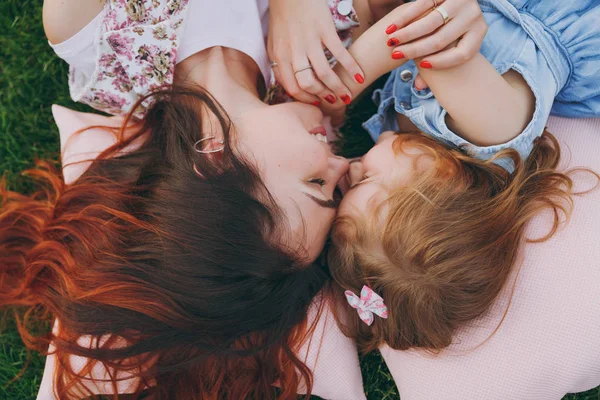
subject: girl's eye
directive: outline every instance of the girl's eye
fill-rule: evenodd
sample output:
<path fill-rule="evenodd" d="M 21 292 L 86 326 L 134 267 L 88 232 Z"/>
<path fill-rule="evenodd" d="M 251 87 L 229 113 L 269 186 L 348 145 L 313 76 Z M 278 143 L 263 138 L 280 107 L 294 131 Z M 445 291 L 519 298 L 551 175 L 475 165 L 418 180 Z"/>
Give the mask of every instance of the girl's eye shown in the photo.
<path fill-rule="evenodd" d="M 371 178 L 367 175 L 364 175 L 359 181 L 353 184 L 350 188 L 351 189 L 367 180 L 367 179 Z"/>
<path fill-rule="evenodd" d="M 320 178 L 314 178 L 309 180 L 309 183 L 317 184 L 322 187 L 326 184 L 326 181 L 324 179 Z"/>

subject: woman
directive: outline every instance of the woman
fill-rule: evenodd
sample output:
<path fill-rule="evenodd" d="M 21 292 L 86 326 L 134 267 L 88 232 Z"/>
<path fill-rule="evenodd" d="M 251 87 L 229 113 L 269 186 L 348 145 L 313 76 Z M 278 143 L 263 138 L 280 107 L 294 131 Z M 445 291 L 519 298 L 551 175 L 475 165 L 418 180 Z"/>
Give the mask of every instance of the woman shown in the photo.
<path fill-rule="evenodd" d="M 115 114 L 132 112 L 117 135 L 119 139 L 66 186 L 58 173 L 46 165 L 32 173 L 49 185 L 31 198 L 3 189 L 0 219 L 0 261 L 2 277 L 0 304 L 23 306 L 27 311 L 21 319 L 23 336 L 29 344 L 42 350 L 51 342 L 58 360 L 53 394 L 59 398 L 78 398 L 97 393 L 142 393 L 165 399 L 175 394 L 181 398 L 270 398 L 276 385 L 282 398 L 293 398 L 302 379 L 310 387 L 310 373 L 294 353 L 309 332 L 305 311 L 328 277 L 315 262 L 322 248 L 335 212 L 334 187 L 347 168 L 347 161 L 333 155 L 322 139 L 322 113 L 315 107 L 298 103 L 267 106 L 260 99 L 266 90 L 269 75 L 262 24 L 267 7 L 265 3 L 188 2 L 174 1 L 111 1 L 103 8 L 91 1 L 83 9 L 80 2 L 47 2 L 45 22 L 50 41 L 70 50 L 60 53 L 72 63 L 71 86 L 73 97 Z M 57 321 L 52 334 L 32 337 L 36 322 L 48 322 Z M 162 85 L 173 82 L 197 88 L 162 89 Z M 97 366 L 107 372 L 96 381 L 88 379 Z M 82 357 L 85 365 L 73 366 L 71 355 Z M 91 49 L 92 63 L 84 56 Z"/>

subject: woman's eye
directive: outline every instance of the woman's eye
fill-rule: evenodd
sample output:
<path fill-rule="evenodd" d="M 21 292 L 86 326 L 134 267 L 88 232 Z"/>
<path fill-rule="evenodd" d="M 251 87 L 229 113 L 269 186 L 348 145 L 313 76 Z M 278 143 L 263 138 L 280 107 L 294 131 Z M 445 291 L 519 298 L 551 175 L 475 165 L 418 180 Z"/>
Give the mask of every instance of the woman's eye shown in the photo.
<path fill-rule="evenodd" d="M 326 181 L 324 179 L 320 178 L 314 178 L 309 180 L 309 183 L 317 184 L 322 187 L 326 184 Z"/>

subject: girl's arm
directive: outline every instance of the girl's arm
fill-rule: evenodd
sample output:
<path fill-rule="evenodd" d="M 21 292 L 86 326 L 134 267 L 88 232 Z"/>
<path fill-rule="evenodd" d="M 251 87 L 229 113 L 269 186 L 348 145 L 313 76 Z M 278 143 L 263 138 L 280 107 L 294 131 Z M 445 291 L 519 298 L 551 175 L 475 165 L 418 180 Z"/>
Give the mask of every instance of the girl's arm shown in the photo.
<path fill-rule="evenodd" d="M 448 113 L 447 124 L 454 132 L 474 144 L 486 146 L 504 143 L 515 137 L 522 132 L 532 118 L 535 100 L 529 88 L 521 76 L 514 72 L 509 72 L 502 77 L 480 53 L 470 60 L 459 66 L 445 70 L 431 70 L 420 68 L 420 72 L 430 87 L 436 98 Z M 360 36 L 349 50 L 365 72 L 365 85 L 358 85 L 339 67 L 334 68 L 351 91 L 354 98 L 366 87 L 380 76 L 402 65 L 406 60 L 394 60 L 391 56 L 391 50 L 386 44 L 388 36 L 385 32 L 386 27 L 395 22 L 401 15 L 405 4 L 383 18 Z"/>
<path fill-rule="evenodd" d="M 435 71 L 419 68 L 421 74 L 442 106 L 447 112 L 446 123 L 453 132 L 474 144 L 480 146 L 488 146 L 506 143 L 524 131 L 533 116 L 535 105 L 535 96 L 521 75 L 512 70 L 501 76 L 485 58 L 479 54 L 470 61 L 458 67 L 441 71 Z"/>

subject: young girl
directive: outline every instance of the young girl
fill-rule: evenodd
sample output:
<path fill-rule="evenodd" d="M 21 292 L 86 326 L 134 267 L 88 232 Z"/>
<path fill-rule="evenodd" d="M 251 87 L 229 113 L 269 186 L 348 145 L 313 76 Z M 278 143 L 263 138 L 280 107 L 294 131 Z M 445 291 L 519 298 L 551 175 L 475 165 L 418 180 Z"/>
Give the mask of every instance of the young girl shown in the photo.
<path fill-rule="evenodd" d="M 578 2 L 576 6 L 561 1 L 517 0 L 479 1 L 489 28 L 480 53 L 462 66 L 445 71 L 435 71 L 435 63 L 425 59 L 395 69 L 383 89 L 375 94 L 380 109 L 364 126 L 378 143 L 358 162 L 352 164 L 350 179 L 353 187 L 344 197 L 333 229 L 329 263 L 332 275 L 341 288 L 338 298 L 352 315 L 344 327 L 366 352 L 385 343 L 395 349 L 422 348 L 436 351 L 449 345 L 457 328 L 487 312 L 516 264 L 525 225 L 540 209 L 550 208 L 555 214 L 554 224 L 543 240 L 551 236 L 570 209 L 570 196 L 574 194 L 571 177 L 555 170 L 560 156 L 558 143 L 543 129 L 550 113 L 566 116 L 600 116 L 600 56 L 596 50 L 600 44 L 600 6 L 593 0 Z M 371 70 L 360 59 L 360 46 L 367 45 L 380 52 L 381 71 L 392 65 L 382 48 L 386 39 L 393 59 L 404 59 L 404 52 L 393 47 L 405 41 L 393 31 L 402 15 L 399 9 L 374 26 L 382 32 L 366 33 L 351 50 L 365 71 Z M 438 1 L 438 7 L 420 21 L 444 25 L 452 21 L 455 10 Z M 411 83 L 419 72 L 433 90 L 422 90 Z"/>
<path fill-rule="evenodd" d="M 94 130 L 63 137 L 65 160 L 64 176 L 46 164 L 31 173 L 43 181 L 43 188 L 29 197 L 0 188 L 0 306 L 19 306 L 22 337 L 30 347 L 49 352 L 49 383 L 40 398 L 77 399 L 94 395 L 128 393 L 156 398 L 215 399 L 272 398 L 277 386 L 281 398 L 293 398 L 304 382 L 310 394 L 312 373 L 295 353 L 311 331 L 306 310 L 329 278 L 317 261 L 335 213 L 334 187 L 349 167 L 347 161 L 332 154 L 323 137 L 322 114 L 317 107 L 296 102 L 271 106 L 262 102 L 271 76 L 265 43 L 267 1 L 108 0 L 110 1 L 45 1 L 45 26 L 56 51 L 71 64 L 70 86 L 73 97 L 106 112 L 129 116 L 110 132 Z M 335 15 L 341 30 L 356 26 L 355 16 Z M 98 145 L 104 132 L 109 137 L 107 145 Z M 78 155 L 69 148 L 78 143 Z"/>

